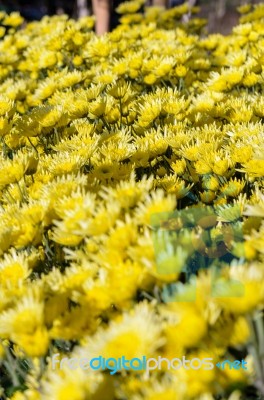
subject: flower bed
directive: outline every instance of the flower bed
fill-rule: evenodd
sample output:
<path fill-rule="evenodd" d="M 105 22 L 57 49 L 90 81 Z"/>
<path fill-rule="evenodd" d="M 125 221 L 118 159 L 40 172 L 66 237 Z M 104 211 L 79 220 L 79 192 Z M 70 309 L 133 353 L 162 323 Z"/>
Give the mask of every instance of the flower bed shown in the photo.
<path fill-rule="evenodd" d="M 141 13 L 142 2 L 133 1 L 119 6 L 121 25 L 110 33 L 98 38 L 93 32 L 94 17 L 86 17 L 76 22 L 59 15 L 24 25 L 19 14 L 1 14 L 0 71 L 0 205 L 0 373 L 3 399 L 22 400 L 86 400 L 123 400 L 260 399 L 263 394 L 263 355 L 264 333 L 262 312 L 264 299 L 263 238 L 264 195 L 263 190 L 264 165 L 263 130 L 264 106 L 263 88 L 264 6 L 242 6 L 240 23 L 229 36 L 203 34 L 205 21 L 194 18 L 181 22 L 189 7 L 185 4 L 170 10 L 147 8 Z M 147 379 L 142 372 L 123 370 L 111 377 L 107 371 L 52 369 L 51 358 L 56 352 L 71 358 L 84 354 L 89 357 L 186 357 L 200 358 L 213 357 L 215 362 L 246 358 L 248 370 L 215 368 L 209 371 L 155 369 Z M 244 290 L 241 297 L 212 295 L 210 274 L 215 262 L 207 263 L 207 268 L 196 260 L 187 280 L 182 271 L 186 260 L 194 255 L 189 245 L 194 238 L 196 253 L 208 256 L 207 241 L 223 243 L 233 260 L 219 259 L 217 283 L 221 290 L 229 280 L 240 281 Z M 214 223 L 207 225 L 194 218 L 191 230 L 186 230 L 185 215 L 197 215 L 201 217 L 215 216 Z M 192 299 L 178 298 L 176 293 L 192 293 L 194 281 L 196 294 Z M 163 246 L 154 234 L 156 227 L 166 239 Z M 224 236 L 221 228 L 232 225 L 232 236 Z M 159 217 L 166 213 L 162 234 Z M 170 299 L 163 295 L 170 289 Z M 152 221 L 158 216 L 158 225 Z"/>

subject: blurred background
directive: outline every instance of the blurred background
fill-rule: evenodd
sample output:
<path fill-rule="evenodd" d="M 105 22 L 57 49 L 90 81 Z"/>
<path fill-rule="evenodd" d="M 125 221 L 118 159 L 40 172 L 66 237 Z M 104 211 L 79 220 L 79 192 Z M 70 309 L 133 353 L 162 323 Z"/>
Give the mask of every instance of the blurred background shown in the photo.
<path fill-rule="evenodd" d="M 92 14 L 91 0 L 4 0 L 0 0 L 0 10 L 3 10 L 7 12 L 19 11 L 24 18 L 29 21 L 41 19 L 44 15 L 67 14 L 74 18 L 76 18 Z M 245 0 L 189 0 L 192 4 L 199 5 L 201 9 L 199 16 L 208 19 L 208 29 L 210 33 L 218 32 L 221 33 L 226 34 L 230 32 L 232 28 L 238 21 L 239 16 L 236 10 L 238 6 L 248 3 L 256 4 L 264 1 L 254 0 L 249 1 Z M 184 2 L 184 0 L 170 0 L 170 6 L 176 5 Z"/>

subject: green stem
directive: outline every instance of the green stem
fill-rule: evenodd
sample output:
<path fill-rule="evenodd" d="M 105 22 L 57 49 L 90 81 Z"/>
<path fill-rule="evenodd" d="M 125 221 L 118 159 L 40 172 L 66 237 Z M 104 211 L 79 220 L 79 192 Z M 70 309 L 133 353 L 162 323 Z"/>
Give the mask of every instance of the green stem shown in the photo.
<path fill-rule="evenodd" d="M 121 98 L 119 98 L 120 112 L 120 128 L 121 130 L 122 122 L 122 103 Z"/>
<path fill-rule="evenodd" d="M 184 82 L 183 78 L 180 78 L 179 81 L 179 90 L 180 92 L 183 88 L 184 90 Z"/>
<path fill-rule="evenodd" d="M 56 143 L 59 143 L 60 142 L 60 138 L 59 134 L 57 130 L 57 128 L 54 128 L 55 137 L 56 139 Z"/>
<path fill-rule="evenodd" d="M 106 126 L 109 132 L 111 131 L 111 128 L 108 124 L 103 116 L 101 116 L 101 118 L 103 122 Z"/>
<path fill-rule="evenodd" d="M 262 378 L 264 383 L 264 326 L 263 315 L 261 314 L 256 314 L 254 318 L 255 323 L 256 327 L 258 342 L 258 350 L 260 361 L 262 368 Z"/>
<path fill-rule="evenodd" d="M 25 196 L 19 184 L 19 181 L 16 181 L 18 187 L 21 195 L 22 197 L 22 199 L 23 201 Z"/>
<path fill-rule="evenodd" d="M 258 351 L 258 345 L 254 327 L 254 324 L 251 316 L 249 314 L 247 317 L 248 324 L 249 323 L 251 334 L 251 340 L 249 344 L 248 345 L 248 350 L 249 352 L 252 356 L 253 357 L 256 369 L 257 379 L 258 381 L 262 381 L 262 366 L 259 358 Z"/>
<path fill-rule="evenodd" d="M 8 158 L 8 153 L 7 155 L 8 148 L 10 151 L 10 149 L 5 142 L 4 137 L 1 137 L 2 144 L 3 148 L 3 154 L 4 158 Z"/>
<path fill-rule="evenodd" d="M 41 378 L 45 370 L 46 365 L 45 363 L 45 359 L 44 357 L 40 357 L 40 374 L 39 378 Z"/>
<path fill-rule="evenodd" d="M 6 348 L 6 352 L 7 362 L 5 360 L 4 364 L 9 373 L 12 380 L 13 385 L 15 386 L 19 386 L 20 384 L 20 382 L 18 378 L 16 373 L 16 369 L 14 366 L 14 360 L 8 348 Z"/>
<path fill-rule="evenodd" d="M 16 202 L 14 198 L 12 197 L 10 193 L 9 194 L 6 190 L 6 194 L 8 193 L 8 195 L 9 195 L 11 199 L 11 203 L 10 203 L 10 199 L 8 199 L 7 195 L 6 196 L 3 192 L 2 195 L 4 197 L 8 204 L 16 203 L 14 202 Z"/>
<path fill-rule="evenodd" d="M 35 151 L 38 156 L 38 152 L 36 148 L 32 142 L 31 141 L 29 137 L 27 137 L 28 140 L 31 145 Z"/>

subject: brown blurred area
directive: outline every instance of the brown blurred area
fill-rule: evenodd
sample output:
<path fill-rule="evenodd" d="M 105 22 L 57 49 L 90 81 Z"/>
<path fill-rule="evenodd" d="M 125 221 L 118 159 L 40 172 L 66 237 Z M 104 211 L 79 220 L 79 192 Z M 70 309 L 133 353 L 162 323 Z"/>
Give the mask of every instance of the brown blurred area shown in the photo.
<path fill-rule="evenodd" d="M 199 5 L 201 9 L 199 16 L 208 20 L 208 31 L 211 33 L 219 33 L 226 34 L 230 33 L 232 29 L 239 21 L 239 14 L 236 7 L 247 4 L 259 4 L 264 2 L 260 0 L 253 0 L 249 1 L 241 0 L 200 0 Z"/>
<path fill-rule="evenodd" d="M 45 15 L 50 15 L 66 13 L 67 14 L 74 18 L 92 14 L 91 0 L 9 0 L 0 0 L 0 10 L 4 10 L 8 12 L 14 11 L 18 11 L 28 20 L 39 20 Z M 187 0 L 191 3 L 198 6 L 202 9 L 197 16 L 208 19 L 208 31 L 211 33 L 221 33 L 226 34 L 230 32 L 233 26 L 234 26 L 238 23 L 239 15 L 236 9 L 238 6 L 249 3 L 253 4 L 262 3 L 264 2 L 260 0 L 253 0 L 249 1 L 241 0 Z M 171 5 L 176 4 L 180 4 L 184 2 L 183 0 L 171 0 Z"/>

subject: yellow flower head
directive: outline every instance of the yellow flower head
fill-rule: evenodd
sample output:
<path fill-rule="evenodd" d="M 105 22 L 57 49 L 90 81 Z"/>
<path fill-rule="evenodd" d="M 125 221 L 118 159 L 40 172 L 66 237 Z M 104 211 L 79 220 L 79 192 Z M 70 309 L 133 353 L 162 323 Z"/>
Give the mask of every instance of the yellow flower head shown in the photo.
<path fill-rule="evenodd" d="M 85 345 L 76 349 L 76 354 L 80 355 L 85 352 L 88 356 L 95 356 L 99 354 L 107 358 L 114 357 L 118 358 L 125 354 L 127 358 L 142 357 L 142 355 L 151 355 L 164 341 L 161 335 L 161 327 L 158 321 L 159 320 L 152 306 L 145 302 L 136 306 L 135 309 L 128 313 L 125 313 L 116 320 L 111 323 L 108 329 L 100 329 L 94 337 L 88 338 L 87 337 Z"/>

